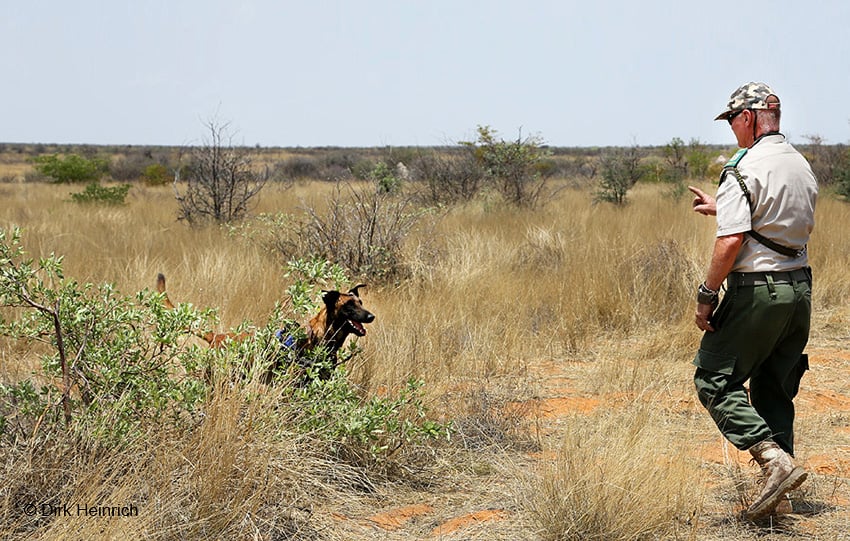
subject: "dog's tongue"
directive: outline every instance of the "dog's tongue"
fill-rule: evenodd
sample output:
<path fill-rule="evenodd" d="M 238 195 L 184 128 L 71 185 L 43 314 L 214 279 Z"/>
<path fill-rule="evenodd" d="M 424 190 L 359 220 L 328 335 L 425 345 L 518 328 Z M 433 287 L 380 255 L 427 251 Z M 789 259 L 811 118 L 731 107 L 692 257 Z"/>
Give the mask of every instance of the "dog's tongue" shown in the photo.
<path fill-rule="evenodd" d="M 353 320 L 348 320 L 349 322 L 356 331 L 356 332 L 362 336 L 366 334 L 366 330 L 364 326 L 358 322 Z"/>

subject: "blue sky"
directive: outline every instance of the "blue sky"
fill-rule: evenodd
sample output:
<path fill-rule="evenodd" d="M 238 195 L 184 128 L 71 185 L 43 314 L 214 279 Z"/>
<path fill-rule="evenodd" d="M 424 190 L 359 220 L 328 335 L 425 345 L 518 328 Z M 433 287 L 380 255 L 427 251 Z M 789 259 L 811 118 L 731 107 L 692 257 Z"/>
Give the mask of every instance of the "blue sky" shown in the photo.
<path fill-rule="evenodd" d="M 850 3 L 845 0 L 791 2 L 588 1 L 409 1 L 133 0 L 0 0 L 0 74 L 0 142 L 183 145 L 199 141 L 205 134 L 204 123 L 213 118 L 231 122 L 235 143 L 267 146 L 391 146 L 451 144 L 474 137 L 477 125 L 490 125 L 506 138 L 535 134 L 554 146 L 660 145 L 675 137 L 732 145 L 735 141 L 725 122 L 712 122 L 736 87 L 750 80 L 769 82 L 783 101 L 783 130 L 795 143 L 817 134 L 830 143 L 850 143 Z"/>

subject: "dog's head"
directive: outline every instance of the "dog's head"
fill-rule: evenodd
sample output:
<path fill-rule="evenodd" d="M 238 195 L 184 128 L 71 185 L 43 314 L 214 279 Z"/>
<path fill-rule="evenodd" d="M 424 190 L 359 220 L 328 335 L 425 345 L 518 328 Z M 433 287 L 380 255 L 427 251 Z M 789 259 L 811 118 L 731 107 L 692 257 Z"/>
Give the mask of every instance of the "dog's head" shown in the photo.
<path fill-rule="evenodd" d="M 344 325 L 346 330 L 358 336 L 363 336 L 367 333 L 363 324 L 370 323 L 375 319 L 375 315 L 364 308 L 358 292 L 359 288 L 366 287 L 366 284 L 358 284 L 345 293 L 338 291 L 323 291 L 322 297 L 327 310 L 329 323 L 333 326 L 339 326 Z"/>

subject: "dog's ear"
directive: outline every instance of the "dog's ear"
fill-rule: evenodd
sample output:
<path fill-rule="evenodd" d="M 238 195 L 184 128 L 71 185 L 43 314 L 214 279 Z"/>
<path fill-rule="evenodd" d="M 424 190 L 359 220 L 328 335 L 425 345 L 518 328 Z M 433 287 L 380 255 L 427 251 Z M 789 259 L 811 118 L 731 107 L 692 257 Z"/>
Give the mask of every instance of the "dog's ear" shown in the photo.
<path fill-rule="evenodd" d="M 335 290 L 332 291 L 322 290 L 322 299 L 327 307 L 334 307 L 340 295 L 340 292 Z"/>
<path fill-rule="evenodd" d="M 358 284 L 349 290 L 349 294 L 351 294 L 359 298 L 358 288 L 367 287 L 367 284 L 361 284 L 363 283 L 359 284 Z"/>

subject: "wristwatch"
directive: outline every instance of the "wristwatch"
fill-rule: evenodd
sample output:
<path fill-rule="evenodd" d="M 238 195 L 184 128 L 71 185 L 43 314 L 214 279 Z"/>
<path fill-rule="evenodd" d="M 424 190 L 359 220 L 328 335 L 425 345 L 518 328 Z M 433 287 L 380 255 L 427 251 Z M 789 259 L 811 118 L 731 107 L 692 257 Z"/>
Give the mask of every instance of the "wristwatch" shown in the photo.
<path fill-rule="evenodd" d="M 719 293 L 717 290 L 713 290 L 707 287 L 708 286 L 704 282 L 699 285 L 697 295 L 697 302 L 700 304 L 707 304 L 716 305 L 719 300 Z"/>

